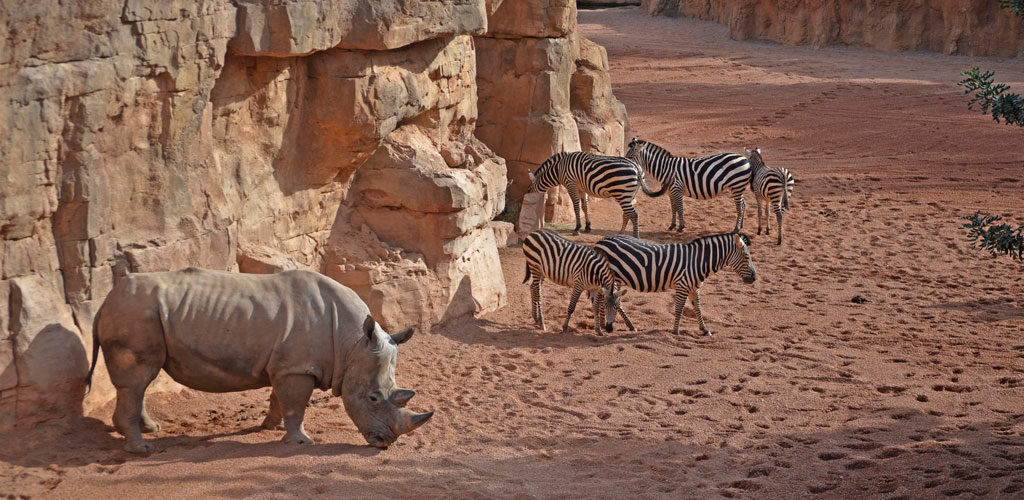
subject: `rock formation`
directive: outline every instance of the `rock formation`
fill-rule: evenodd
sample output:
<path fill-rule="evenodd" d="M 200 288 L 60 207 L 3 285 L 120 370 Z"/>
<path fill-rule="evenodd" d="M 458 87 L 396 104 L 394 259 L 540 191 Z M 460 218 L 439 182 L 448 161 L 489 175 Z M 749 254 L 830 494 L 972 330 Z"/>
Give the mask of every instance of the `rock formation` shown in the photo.
<path fill-rule="evenodd" d="M 9 126 L 0 143 L 0 427 L 81 411 L 93 315 L 116 279 L 126 273 L 200 267 L 262 273 L 302 267 L 318 270 L 357 290 L 382 324 L 391 329 L 416 323 L 428 327 L 446 318 L 495 310 L 506 302 L 492 221 L 506 203 L 506 155 L 529 144 L 559 141 L 543 151 L 578 147 L 580 140 L 594 150 L 621 148 L 624 112 L 609 92 L 603 50 L 574 37 L 575 8 L 565 2 L 499 2 L 480 0 L 325 0 L 317 2 L 280 0 L 100 1 L 23 3 L 0 17 L 8 37 L 0 54 L 0 115 Z M 531 90 L 506 103 L 515 113 L 500 113 L 493 85 L 516 73 L 557 84 L 556 99 Z M 507 66 L 492 66 L 477 54 L 509 43 Z M 520 131 L 496 155 L 487 127 Z M 106 402 L 112 394 L 102 372 L 85 406 Z M 519 172 L 542 153 L 511 155 Z M 559 126 L 526 132 L 525 125 L 549 122 Z M 569 102 L 571 94 L 603 102 Z M 175 387 L 165 379 L 156 386 Z"/>
<path fill-rule="evenodd" d="M 584 150 L 602 154 L 622 154 L 628 122 L 624 107 L 612 94 L 607 69 L 607 56 L 603 48 L 576 35 L 576 2 L 572 0 L 488 0 L 489 26 L 487 34 L 476 39 L 480 110 L 476 135 L 506 161 L 511 184 L 508 190 L 508 199 L 518 202 L 530 184 L 528 174 L 555 152 Z M 549 200 L 566 206 L 568 198 L 564 191 L 549 192 Z"/>
<path fill-rule="evenodd" d="M 999 9 L 998 2 L 983 0 L 955 0 L 935 2 L 863 0 L 833 0 L 809 2 L 799 2 L 776 0 L 731 0 L 710 2 L 705 0 L 643 0 L 643 8 L 655 15 L 682 16 L 714 21 L 729 26 L 731 37 L 738 40 L 755 39 L 771 40 L 785 44 L 804 44 L 820 47 L 831 45 L 858 46 L 887 51 L 930 51 L 948 54 L 982 56 L 1024 57 L 1024 23 L 1008 9 Z"/>

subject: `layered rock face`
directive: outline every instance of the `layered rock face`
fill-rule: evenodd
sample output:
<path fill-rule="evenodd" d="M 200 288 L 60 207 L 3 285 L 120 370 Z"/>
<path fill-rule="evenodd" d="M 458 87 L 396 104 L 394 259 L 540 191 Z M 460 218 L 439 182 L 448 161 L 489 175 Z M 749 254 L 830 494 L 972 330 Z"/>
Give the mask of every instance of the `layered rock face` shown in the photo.
<path fill-rule="evenodd" d="M 624 106 L 612 95 L 606 53 L 603 48 L 576 35 L 576 2 L 571 0 L 488 0 L 489 26 L 487 35 L 476 38 L 480 110 L 476 133 L 481 140 L 506 160 L 510 184 L 508 198 L 517 203 L 530 185 L 528 174 L 554 153 L 564 151 L 588 151 L 601 154 L 622 154 L 628 122 Z M 551 192 L 548 201 L 566 207 L 567 199 L 564 192 Z"/>
<path fill-rule="evenodd" d="M 982 56 L 1024 57 L 1024 23 L 1008 9 L 999 9 L 998 2 L 983 0 L 950 0 L 934 1 L 828 0 L 808 2 L 773 0 L 731 0 L 710 2 L 705 0 L 643 0 L 643 8 L 655 15 L 683 16 L 715 21 L 729 26 L 732 39 L 743 40 L 752 38 L 771 40 L 786 44 L 805 44 L 820 47 L 831 45 L 858 46 L 887 51 L 911 51 L 924 50 L 948 54 Z"/>
<path fill-rule="evenodd" d="M 495 41 L 487 30 L 495 9 L 483 0 L 327 0 L 319 2 L 273 0 L 127 1 L 100 0 L 91 2 L 35 2 L 6 10 L 0 20 L 9 36 L 0 55 L 0 115 L 9 128 L 0 140 L 0 426 L 81 412 L 93 314 L 115 281 L 126 273 L 168 270 L 190 266 L 264 273 L 300 267 L 321 271 L 356 290 L 386 327 L 430 326 L 448 317 L 492 311 L 505 303 L 505 290 L 491 221 L 506 202 L 506 161 L 478 137 L 478 103 L 488 103 L 477 86 L 503 77 L 478 73 L 478 47 Z M 531 24 L 544 6 L 520 4 L 509 16 L 509 32 Z M 591 129 L 600 129 L 608 109 L 590 103 L 578 106 Z M 106 401 L 112 394 L 100 362 L 98 383 L 85 406 Z M 578 52 L 571 53 L 570 66 L 551 78 L 572 82 Z M 592 53 L 591 70 L 599 81 L 603 59 Z M 586 94 L 613 99 L 599 83 Z"/>

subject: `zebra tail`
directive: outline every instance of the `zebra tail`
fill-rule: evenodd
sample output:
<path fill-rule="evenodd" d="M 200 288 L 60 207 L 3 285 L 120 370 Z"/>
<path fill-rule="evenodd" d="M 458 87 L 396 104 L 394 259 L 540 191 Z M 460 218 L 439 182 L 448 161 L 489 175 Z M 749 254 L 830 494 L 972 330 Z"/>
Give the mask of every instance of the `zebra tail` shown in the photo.
<path fill-rule="evenodd" d="M 782 210 L 786 210 L 790 209 L 790 184 L 783 178 L 782 189 Z"/>
<path fill-rule="evenodd" d="M 85 382 L 87 389 L 87 393 L 91 391 L 92 377 L 97 363 L 100 344 L 98 337 L 98 327 L 100 315 L 102 311 L 102 306 L 96 313 L 93 320 L 92 331 L 92 359 L 90 369 L 85 380 Z"/>
<path fill-rule="evenodd" d="M 526 264 L 525 267 L 525 275 L 523 283 L 525 284 L 526 283 L 530 280 L 531 276 L 530 269 L 528 264 Z"/>
<path fill-rule="evenodd" d="M 645 176 L 641 175 L 640 174 L 639 179 L 640 185 L 645 194 L 653 198 L 658 197 L 664 194 L 667 190 L 669 186 L 669 182 L 663 182 L 661 186 L 660 190 L 656 191 L 650 190 L 645 181 Z"/>
<path fill-rule="evenodd" d="M 782 201 L 782 207 L 784 211 L 789 209 L 789 187 L 788 180 L 785 175 L 781 175 L 782 179 L 783 186 Z"/>

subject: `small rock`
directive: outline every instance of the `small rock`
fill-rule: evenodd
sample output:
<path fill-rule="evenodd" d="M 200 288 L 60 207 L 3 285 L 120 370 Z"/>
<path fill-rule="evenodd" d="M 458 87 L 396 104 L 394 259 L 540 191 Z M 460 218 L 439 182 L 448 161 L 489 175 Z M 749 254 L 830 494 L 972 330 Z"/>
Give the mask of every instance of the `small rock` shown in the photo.
<path fill-rule="evenodd" d="M 863 304 L 869 302 L 869 300 L 864 297 L 860 295 L 855 295 L 851 300 L 851 302 L 858 304 Z"/>

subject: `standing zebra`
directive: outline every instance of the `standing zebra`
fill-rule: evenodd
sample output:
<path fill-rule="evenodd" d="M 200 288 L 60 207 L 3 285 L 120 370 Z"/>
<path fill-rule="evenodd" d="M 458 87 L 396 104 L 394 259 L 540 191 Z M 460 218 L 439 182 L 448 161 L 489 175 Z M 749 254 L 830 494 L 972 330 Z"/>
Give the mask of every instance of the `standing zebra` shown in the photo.
<path fill-rule="evenodd" d="M 581 293 L 585 290 L 592 292 L 596 333 L 601 336 L 601 324 L 604 319 L 607 332 L 612 332 L 616 313 L 620 313 L 630 330 L 636 330 L 621 306 L 619 299 L 626 289 L 615 291 L 615 283 L 605 261 L 589 246 L 572 242 L 553 231 L 541 229 L 529 233 L 523 241 L 523 252 L 526 259 L 526 276 L 523 283 L 531 280 L 532 312 L 535 322 L 545 330 L 541 305 L 541 285 L 546 277 L 557 284 L 572 288 L 568 311 L 561 331 L 566 332 Z"/>
<path fill-rule="evenodd" d="M 764 164 L 760 149 L 755 147 L 754 151 L 743 149 L 750 162 L 752 174 L 749 188 L 754 192 L 758 211 L 758 227 L 757 234 L 761 234 L 763 216 L 765 224 L 765 234 L 770 236 L 770 228 L 769 207 L 776 213 L 778 225 L 777 245 L 781 245 L 783 237 L 783 212 L 789 209 L 789 198 L 792 193 L 794 182 L 793 176 L 788 169 L 781 167 L 768 168 Z M 764 212 L 762 217 L 762 200 L 765 205 Z"/>
<path fill-rule="evenodd" d="M 576 225 L 573 234 L 578 235 L 581 227 L 580 214 L 580 203 L 582 194 L 582 205 L 586 223 L 584 232 L 590 232 L 591 228 L 588 205 L 588 195 L 603 198 L 614 198 L 619 204 L 623 212 L 621 232 L 625 231 L 628 220 L 632 221 L 634 236 L 639 237 L 638 216 L 632 204 L 639 185 L 648 196 L 657 197 L 665 192 L 665 186 L 658 192 L 651 191 L 646 185 L 643 170 L 633 162 L 621 157 L 601 156 L 583 152 L 561 152 L 549 157 L 535 172 L 530 174 L 532 184 L 529 190 L 543 192 L 558 184 L 565 186 L 572 201 L 576 219 Z"/>
<path fill-rule="evenodd" d="M 726 233 L 698 238 L 688 243 L 657 244 L 623 235 L 617 235 L 604 238 L 596 244 L 595 250 L 606 258 L 616 281 L 642 292 L 657 292 L 674 290 L 675 318 L 673 333 L 678 335 L 680 318 L 688 297 L 696 309 L 700 330 L 710 335 L 702 314 L 698 288 L 709 275 L 725 267 L 729 267 L 738 273 L 745 283 L 750 284 L 756 280 L 756 270 L 750 257 L 748 236 L 738 233 Z"/>
<path fill-rule="evenodd" d="M 681 233 L 685 225 L 683 211 L 683 196 L 703 200 L 711 199 L 726 191 L 730 192 L 736 204 L 737 218 L 734 231 L 741 231 L 746 204 L 743 193 L 750 181 L 750 167 L 747 159 L 740 154 L 730 153 L 718 153 L 698 158 L 676 157 L 663 148 L 652 143 L 634 137 L 630 142 L 626 157 L 636 161 L 662 183 L 663 187 L 669 184 L 671 191 L 672 224 L 667 228 Z M 679 222 L 678 228 L 676 224 L 677 213 Z"/>

